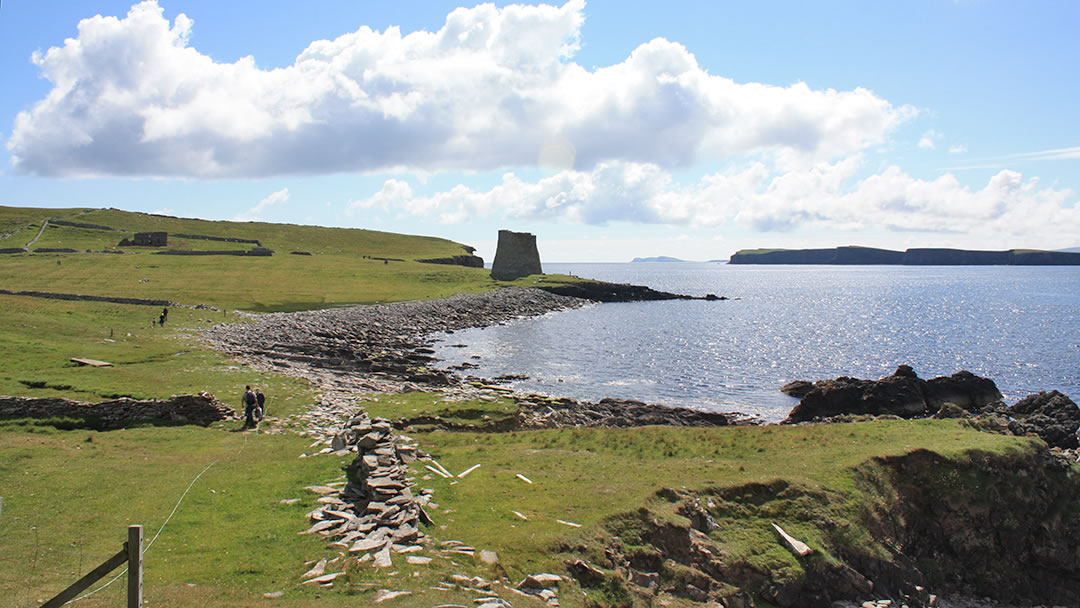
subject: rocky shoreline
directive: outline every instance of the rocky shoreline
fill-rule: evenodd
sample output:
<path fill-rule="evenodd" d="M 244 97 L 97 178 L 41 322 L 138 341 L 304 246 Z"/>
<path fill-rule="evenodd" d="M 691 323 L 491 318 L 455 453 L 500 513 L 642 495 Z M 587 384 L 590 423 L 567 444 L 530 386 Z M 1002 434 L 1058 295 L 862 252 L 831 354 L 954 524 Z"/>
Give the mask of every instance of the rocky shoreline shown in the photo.
<path fill-rule="evenodd" d="M 686 298 L 635 286 L 597 283 L 578 292 L 582 295 L 593 295 L 595 299 L 552 293 L 563 288 L 505 288 L 483 294 L 461 294 L 449 298 L 301 312 L 248 315 L 247 322 L 218 325 L 202 333 L 204 342 L 256 369 L 279 372 L 308 379 L 326 390 L 382 392 L 401 392 L 413 390 L 440 390 L 465 399 L 491 393 L 482 386 L 491 384 L 433 368 L 438 360 L 432 356 L 435 336 L 464 329 L 496 325 L 523 318 L 590 305 L 598 301 L 631 301 Z M 496 430 L 566 426 L 607 426 L 618 427 L 665 424 L 679 426 L 745 424 L 753 421 L 738 413 L 724 414 L 646 404 L 637 401 L 605 399 L 595 404 L 533 395 L 509 394 L 521 409 L 510 427 Z"/>

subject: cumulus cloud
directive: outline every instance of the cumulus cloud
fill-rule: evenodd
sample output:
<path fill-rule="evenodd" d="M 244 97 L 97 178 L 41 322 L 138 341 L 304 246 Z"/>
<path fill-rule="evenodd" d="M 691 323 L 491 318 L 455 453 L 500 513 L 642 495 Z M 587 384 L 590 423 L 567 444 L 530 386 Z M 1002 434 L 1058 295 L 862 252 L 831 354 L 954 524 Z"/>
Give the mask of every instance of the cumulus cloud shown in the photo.
<path fill-rule="evenodd" d="M 256 205 L 249 209 L 235 215 L 232 219 L 234 221 L 261 221 L 265 219 L 263 214 L 268 208 L 285 203 L 289 198 L 290 195 L 287 187 L 275 192 L 260 200 Z"/>
<path fill-rule="evenodd" d="M 617 163 L 652 165 L 670 170 L 705 160 L 752 155 L 797 168 L 849 155 L 877 144 L 913 113 L 859 87 L 851 91 L 815 90 L 802 83 L 784 87 L 734 81 L 705 71 L 685 46 L 660 38 L 640 44 L 623 62 L 593 69 L 574 63 L 584 19 L 584 0 L 571 0 L 561 6 L 483 5 L 451 12 L 440 30 L 403 33 L 395 26 L 380 32 L 365 26 L 332 40 L 313 41 L 290 66 L 262 70 L 250 56 L 229 64 L 215 61 L 189 44 L 195 22 L 181 14 L 170 24 L 155 0 L 135 4 L 124 18 L 96 16 L 79 22 L 77 37 L 32 58 L 53 87 L 46 97 L 18 115 L 7 145 L 16 171 L 55 176 L 134 175 L 224 177 L 388 171 L 492 170 L 541 165 L 590 171 Z"/>
<path fill-rule="evenodd" d="M 1024 179 L 1020 172 L 1001 170 L 979 189 L 968 188 L 950 173 L 931 180 L 912 177 L 894 165 L 876 174 L 860 178 L 861 159 L 858 155 L 832 162 L 823 162 L 798 170 L 780 172 L 760 162 L 708 175 L 688 187 L 677 183 L 669 172 L 654 164 L 613 161 L 600 163 L 589 172 L 567 171 L 529 183 L 509 173 L 492 189 L 478 192 L 461 184 L 442 193 L 418 196 L 407 183 L 389 179 L 374 196 L 352 203 L 353 208 L 385 209 L 452 222 L 500 215 L 529 220 L 558 219 L 591 224 L 626 222 L 679 225 L 708 228 L 729 225 L 758 232 L 782 232 L 806 228 L 848 231 L 875 230 L 977 235 L 981 239 L 998 236 L 1005 242 L 1036 242 L 1043 246 L 1065 246 L 1071 243 L 1050 243 L 1057 234 L 1067 239 L 1080 232 L 1080 210 L 1075 205 L 1075 192 L 1041 187 L 1037 178 Z"/>
<path fill-rule="evenodd" d="M 949 147 L 949 154 L 962 154 L 968 152 L 967 146 L 962 144 L 955 144 Z"/>

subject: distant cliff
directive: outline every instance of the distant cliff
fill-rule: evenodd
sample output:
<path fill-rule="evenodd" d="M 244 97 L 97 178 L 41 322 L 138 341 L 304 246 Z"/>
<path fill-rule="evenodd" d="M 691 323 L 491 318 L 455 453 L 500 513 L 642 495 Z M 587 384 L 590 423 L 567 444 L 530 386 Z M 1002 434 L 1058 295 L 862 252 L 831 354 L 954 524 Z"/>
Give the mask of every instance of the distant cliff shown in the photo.
<path fill-rule="evenodd" d="M 909 249 L 904 252 L 864 247 L 846 246 L 826 249 L 763 249 L 741 250 L 731 256 L 729 264 L 814 264 L 837 265 L 1065 265 L 1080 265 L 1080 253 L 1059 251 L 1020 250 L 994 251 L 983 251 L 937 248 L 925 248 Z"/>

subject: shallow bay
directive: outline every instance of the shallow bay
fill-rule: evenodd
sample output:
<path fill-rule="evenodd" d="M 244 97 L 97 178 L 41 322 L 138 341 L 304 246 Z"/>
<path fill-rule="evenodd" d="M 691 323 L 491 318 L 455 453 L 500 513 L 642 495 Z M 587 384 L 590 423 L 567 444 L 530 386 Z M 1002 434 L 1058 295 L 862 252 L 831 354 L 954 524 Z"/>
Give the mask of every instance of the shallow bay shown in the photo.
<path fill-rule="evenodd" d="M 994 380 L 1009 403 L 1036 391 L 1057 389 L 1076 399 L 1080 396 L 1080 267 L 745 266 L 705 263 L 637 263 L 633 264 L 547 264 L 544 270 L 698 296 L 710 293 L 734 298 L 726 301 L 672 301 L 597 305 L 445 336 L 435 350 L 444 368 L 466 362 L 480 366 L 467 372 L 489 378 L 507 374 L 528 376 L 511 384 L 517 390 L 590 400 L 613 397 L 716 411 L 740 411 L 772 421 L 782 419 L 797 401 L 777 391 L 786 382 L 797 379 L 816 380 L 844 375 L 872 379 L 891 374 L 899 364 L 909 364 L 924 379 L 965 369 Z"/>

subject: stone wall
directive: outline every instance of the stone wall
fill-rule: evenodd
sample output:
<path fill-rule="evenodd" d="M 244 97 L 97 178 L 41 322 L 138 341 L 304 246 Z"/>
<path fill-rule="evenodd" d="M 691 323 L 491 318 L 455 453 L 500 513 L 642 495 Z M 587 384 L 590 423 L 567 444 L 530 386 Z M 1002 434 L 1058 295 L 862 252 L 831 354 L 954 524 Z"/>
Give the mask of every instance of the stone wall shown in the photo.
<path fill-rule="evenodd" d="M 90 301 L 137 305 L 158 306 L 166 306 L 178 308 L 209 310 L 218 311 L 216 307 L 203 304 L 187 305 L 161 299 L 151 299 L 124 297 L 87 295 L 34 291 L 14 291 L 0 288 L 0 294 L 77 301 Z"/>
<path fill-rule="evenodd" d="M 110 231 L 116 231 L 118 229 L 107 226 L 95 224 L 75 222 L 68 221 L 51 218 L 48 222 L 55 225 L 99 230 Z"/>
<path fill-rule="evenodd" d="M 416 261 L 421 263 L 455 265 L 477 268 L 483 268 L 484 262 L 482 257 L 471 255 L 459 255 L 446 258 L 421 259 Z"/>
<path fill-rule="evenodd" d="M 536 274 L 543 274 L 539 255 L 536 244 L 536 236 L 530 233 L 520 233 L 500 229 L 496 254 L 493 263 L 491 275 L 497 279 L 511 279 Z"/>
<path fill-rule="evenodd" d="M 109 430 L 127 427 L 137 423 L 166 423 L 207 425 L 217 421 L 237 418 L 236 411 L 219 401 L 211 394 L 204 392 L 197 395 L 175 395 L 166 400 L 151 400 L 143 401 L 127 398 L 123 398 L 94 404 L 62 398 L 37 398 L 0 396 L 0 418 L 72 418 L 85 420 L 93 427 L 102 430 Z"/>
<path fill-rule="evenodd" d="M 176 238 L 202 240 L 236 243 L 254 244 L 261 247 L 261 241 L 254 239 L 247 239 L 227 237 L 223 237 L 189 234 L 179 233 L 175 233 L 172 235 Z"/>
<path fill-rule="evenodd" d="M 250 250 L 223 250 L 211 251 L 189 250 L 167 250 L 154 252 L 153 255 L 171 255 L 194 256 L 211 256 L 222 255 L 245 256 L 258 256 L 267 257 L 272 256 L 273 250 L 263 247 L 255 247 Z"/>

